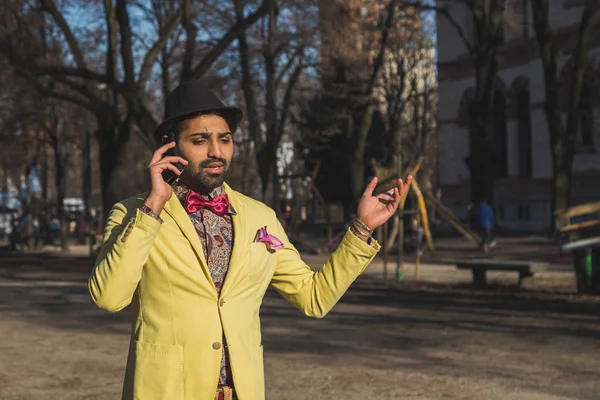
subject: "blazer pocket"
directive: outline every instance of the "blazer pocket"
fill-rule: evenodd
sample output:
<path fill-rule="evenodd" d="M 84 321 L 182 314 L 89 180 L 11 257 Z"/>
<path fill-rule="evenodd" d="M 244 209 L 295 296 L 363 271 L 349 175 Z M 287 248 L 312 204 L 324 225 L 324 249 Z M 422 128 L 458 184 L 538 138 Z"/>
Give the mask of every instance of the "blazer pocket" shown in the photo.
<path fill-rule="evenodd" d="M 133 385 L 134 393 L 134 400 L 184 400 L 183 363 L 183 347 L 175 345 L 162 345 L 135 341 L 135 354 L 134 379 Z"/>
<path fill-rule="evenodd" d="M 265 243 L 253 242 L 250 246 L 249 278 L 253 283 L 258 284 L 262 282 L 266 279 L 271 280 L 269 275 L 272 270 L 272 263 L 276 260 L 275 252 L 268 250 Z"/>

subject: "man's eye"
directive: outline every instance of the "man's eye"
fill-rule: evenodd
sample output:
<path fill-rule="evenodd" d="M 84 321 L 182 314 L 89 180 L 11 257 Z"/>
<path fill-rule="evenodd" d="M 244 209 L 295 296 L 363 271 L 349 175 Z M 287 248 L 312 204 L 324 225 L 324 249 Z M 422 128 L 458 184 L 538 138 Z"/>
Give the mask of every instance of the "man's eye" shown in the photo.
<path fill-rule="evenodd" d="M 223 143 L 228 143 L 232 140 L 229 138 L 222 138 L 221 141 Z"/>
<path fill-rule="evenodd" d="M 203 139 L 201 140 L 194 140 L 193 143 L 195 145 L 199 145 L 207 143 L 205 142 L 207 141 Z"/>

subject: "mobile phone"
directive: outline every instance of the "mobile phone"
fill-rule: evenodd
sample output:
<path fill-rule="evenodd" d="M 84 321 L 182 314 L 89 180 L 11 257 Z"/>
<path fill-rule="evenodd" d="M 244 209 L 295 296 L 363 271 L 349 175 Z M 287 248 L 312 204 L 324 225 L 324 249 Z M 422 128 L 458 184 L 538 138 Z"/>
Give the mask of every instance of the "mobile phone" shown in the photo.
<path fill-rule="evenodd" d="M 163 180 L 164 178 L 165 182 L 171 185 L 177 182 L 180 176 L 168 169 L 167 169 L 162 172 Z M 172 148 L 168 149 L 164 156 L 174 156 L 181 157 L 181 154 L 179 153 L 177 145 Z M 171 142 L 175 142 L 175 138 L 173 133 L 169 133 L 162 141 L 162 146 Z M 182 164 L 178 162 L 174 164 L 179 171 L 182 172 L 184 168 Z"/>

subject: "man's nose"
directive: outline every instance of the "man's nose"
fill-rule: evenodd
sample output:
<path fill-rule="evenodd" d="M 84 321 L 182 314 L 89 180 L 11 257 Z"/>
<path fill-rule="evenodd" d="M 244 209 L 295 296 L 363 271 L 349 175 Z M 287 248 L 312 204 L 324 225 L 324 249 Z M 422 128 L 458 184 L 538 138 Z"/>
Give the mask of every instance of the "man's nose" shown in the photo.
<path fill-rule="evenodd" d="M 214 158 L 222 158 L 222 152 L 220 146 L 220 142 L 217 140 L 212 140 L 210 146 L 208 156 Z"/>

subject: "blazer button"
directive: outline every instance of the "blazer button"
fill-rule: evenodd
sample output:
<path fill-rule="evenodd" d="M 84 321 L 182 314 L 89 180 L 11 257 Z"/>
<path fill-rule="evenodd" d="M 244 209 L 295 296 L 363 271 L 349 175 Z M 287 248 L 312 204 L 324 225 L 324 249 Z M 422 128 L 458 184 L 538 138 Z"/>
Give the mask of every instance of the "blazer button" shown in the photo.
<path fill-rule="evenodd" d="M 219 303 L 222 308 L 225 303 L 225 300 L 223 299 L 221 299 Z"/>
<path fill-rule="evenodd" d="M 221 343 L 217 342 L 214 342 L 212 346 L 214 350 L 219 350 L 221 347 Z"/>

